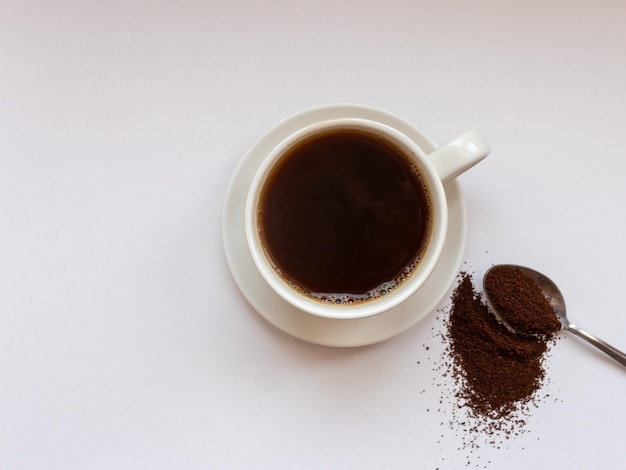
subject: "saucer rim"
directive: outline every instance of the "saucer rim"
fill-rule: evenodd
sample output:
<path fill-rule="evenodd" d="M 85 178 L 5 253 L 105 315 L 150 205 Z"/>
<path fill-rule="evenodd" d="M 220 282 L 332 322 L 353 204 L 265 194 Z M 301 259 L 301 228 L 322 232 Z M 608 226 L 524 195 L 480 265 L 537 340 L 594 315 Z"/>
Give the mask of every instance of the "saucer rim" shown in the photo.
<path fill-rule="evenodd" d="M 315 316 L 298 309 L 274 292 L 257 270 L 247 247 L 244 226 L 245 201 L 247 196 L 247 188 L 268 151 L 300 127 L 313 124 L 317 121 L 339 117 L 374 119 L 396 128 L 415 141 L 428 153 L 438 149 L 435 144 L 411 124 L 399 117 L 384 110 L 363 105 L 345 104 L 335 104 L 310 108 L 287 117 L 269 129 L 246 151 L 235 170 L 228 187 L 223 207 L 222 224 L 223 247 L 228 265 L 235 282 L 250 305 L 268 322 L 284 332 L 303 341 L 324 346 L 343 347 L 355 347 L 373 344 L 387 340 L 404 332 L 429 315 L 448 292 L 460 268 L 465 247 L 467 228 L 466 210 L 459 182 L 455 178 L 444 185 L 449 214 L 448 229 L 441 258 L 420 290 L 389 311 L 370 317 L 347 319 L 340 319 Z"/>

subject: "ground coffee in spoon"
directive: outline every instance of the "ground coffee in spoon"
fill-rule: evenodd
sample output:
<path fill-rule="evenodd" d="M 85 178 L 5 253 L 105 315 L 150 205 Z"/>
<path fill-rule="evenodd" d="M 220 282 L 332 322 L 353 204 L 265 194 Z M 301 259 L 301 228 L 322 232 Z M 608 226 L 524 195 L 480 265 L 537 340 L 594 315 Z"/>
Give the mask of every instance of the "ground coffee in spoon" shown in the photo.
<path fill-rule="evenodd" d="M 522 334 L 545 335 L 551 335 L 561 329 L 561 323 L 536 282 L 515 266 L 505 265 L 492 267 L 485 277 L 484 284 L 485 291 L 489 294 L 489 300 L 501 319 L 515 331 Z"/>

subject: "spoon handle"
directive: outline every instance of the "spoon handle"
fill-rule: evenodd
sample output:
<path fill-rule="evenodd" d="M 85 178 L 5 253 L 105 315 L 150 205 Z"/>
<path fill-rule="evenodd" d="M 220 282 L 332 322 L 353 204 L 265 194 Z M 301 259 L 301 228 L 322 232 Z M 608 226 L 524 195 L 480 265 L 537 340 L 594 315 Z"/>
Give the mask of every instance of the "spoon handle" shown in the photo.
<path fill-rule="evenodd" d="M 620 351 L 616 348 L 612 346 L 600 339 L 588 333 L 584 330 L 580 328 L 573 324 L 569 324 L 566 329 L 577 335 L 590 343 L 595 346 L 602 351 L 625 366 L 626 366 L 626 354 Z"/>

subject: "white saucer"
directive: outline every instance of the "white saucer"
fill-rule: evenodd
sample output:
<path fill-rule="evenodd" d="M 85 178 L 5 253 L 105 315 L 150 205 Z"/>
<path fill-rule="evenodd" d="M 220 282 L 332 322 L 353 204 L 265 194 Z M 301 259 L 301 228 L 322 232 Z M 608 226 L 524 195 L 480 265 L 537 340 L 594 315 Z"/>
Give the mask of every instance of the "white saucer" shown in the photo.
<path fill-rule="evenodd" d="M 328 119 L 347 117 L 374 119 L 396 128 L 412 139 L 428 153 L 435 150 L 437 146 L 409 123 L 385 111 L 357 105 L 344 104 L 318 107 L 300 112 L 280 122 L 259 139 L 246 153 L 236 169 L 229 186 L 224 205 L 222 233 L 226 257 L 233 276 L 241 291 L 248 301 L 265 319 L 278 328 L 295 337 L 308 342 L 326 346 L 351 347 L 373 344 L 393 337 L 403 332 L 427 316 L 437 305 L 450 288 L 460 268 L 466 240 L 466 213 L 459 183 L 455 179 L 444 185 L 449 211 L 448 232 L 442 255 L 434 271 L 424 285 L 410 298 L 390 311 L 371 317 L 341 320 L 318 317 L 301 311 L 285 301 L 274 292 L 259 274 L 249 253 L 244 232 L 244 209 L 248 188 L 259 165 L 272 148 L 284 138 L 303 126 Z"/>

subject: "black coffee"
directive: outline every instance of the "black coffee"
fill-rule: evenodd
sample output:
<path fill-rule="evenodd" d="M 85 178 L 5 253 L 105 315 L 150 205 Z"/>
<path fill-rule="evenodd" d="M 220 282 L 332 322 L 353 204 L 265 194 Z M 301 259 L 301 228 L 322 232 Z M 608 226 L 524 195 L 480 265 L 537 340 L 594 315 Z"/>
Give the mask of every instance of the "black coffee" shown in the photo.
<path fill-rule="evenodd" d="M 346 303 L 376 298 L 387 294 L 411 274 L 430 237 L 432 214 L 430 197 L 424 183 L 407 155 L 391 142 L 373 133 L 354 129 L 326 131 L 309 137 L 288 150 L 271 171 L 261 192 L 259 211 L 259 222 L 261 238 L 268 255 L 284 278 L 296 288 L 325 302 Z"/>

